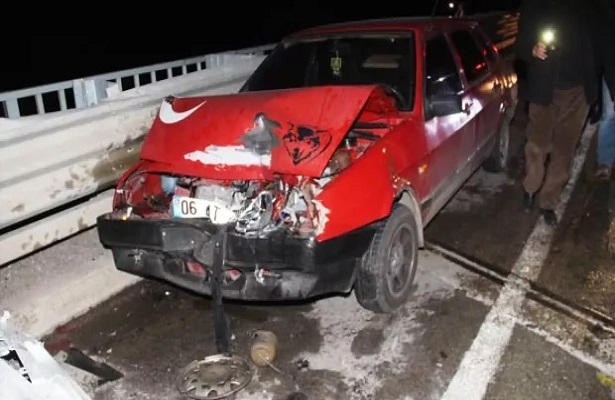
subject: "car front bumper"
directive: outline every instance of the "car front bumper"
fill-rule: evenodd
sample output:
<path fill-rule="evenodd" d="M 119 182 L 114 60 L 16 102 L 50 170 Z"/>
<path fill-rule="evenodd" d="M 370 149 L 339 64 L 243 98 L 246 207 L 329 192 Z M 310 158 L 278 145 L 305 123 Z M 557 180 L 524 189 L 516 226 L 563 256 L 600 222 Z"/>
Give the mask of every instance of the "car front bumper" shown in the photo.
<path fill-rule="evenodd" d="M 116 269 L 147 278 L 156 278 L 204 295 L 211 295 L 210 273 L 215 257 L 220 257 L 225 278 L 222 288 L 223 298 L 256 301 L 274 301 L 307 299 L 327 294 L 348 293 L 354 284 L 358 262 L 369 246 L 374 233 L 373 227 L 367 227 L 320 243 L 312 238 L 298 238 L 289 235 L 282 229 L 261 238 L 246 237 L 230 228 L 220 227 L 203 220 L 153 219 L 136 219 L 122 220 L 106 214 L 99 216 L 97 228 L 100 242 L 113 252 Z M 214 251 L 217 243 L 220 251 Z"/>

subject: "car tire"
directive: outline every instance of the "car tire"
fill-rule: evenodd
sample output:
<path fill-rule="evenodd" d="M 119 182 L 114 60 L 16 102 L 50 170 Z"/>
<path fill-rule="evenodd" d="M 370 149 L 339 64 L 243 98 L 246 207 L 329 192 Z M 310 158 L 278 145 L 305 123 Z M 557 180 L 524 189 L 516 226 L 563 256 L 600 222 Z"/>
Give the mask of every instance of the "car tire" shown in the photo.
<path fill-rule="evenodd" d="M 390 313 L 404 304 L 411 292 L 417 268 L 419 247 L 417 222 L 411 211 L 403 205 L 395 205 L 388 219 L 378 227 L 368 249 L 360 262 L 355 287 L 355 296 L 360 305 L 364 308 L 375 313 Z"/>
<path fill-rule="evenodd" d="M 510 153 L 510 129 L 512 118 L 511 112 L 506 111 L 503 116 L 502 121 L 498 130 L 493 149 L 489 157 L 484 161 L 482 166 L 485 171 L 493 173 L 498 173 L 506 171 L 509 165 Z"/>

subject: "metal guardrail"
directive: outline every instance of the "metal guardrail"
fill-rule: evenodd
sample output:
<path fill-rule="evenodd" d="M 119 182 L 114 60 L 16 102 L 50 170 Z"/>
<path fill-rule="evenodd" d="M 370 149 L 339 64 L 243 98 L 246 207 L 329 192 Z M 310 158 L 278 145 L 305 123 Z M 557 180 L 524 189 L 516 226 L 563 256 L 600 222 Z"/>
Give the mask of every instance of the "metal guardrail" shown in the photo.
<path fill-rule="evenodd" d="M 86 108 L 96 105 L 103 99 L 112 98 L 115 94 L 132 89 L 210 68 L 229 64 L 246 55 L 264 55 L 273 48 L 273 44 L 206 55 L 180 60 L 102 74 L 89 77 L 49 84 L 7 92 L 0 93 L 0 117 L 15 119 L 24 116 Z"/>
<path fill-rule="evenodd" d="M 229 93 L 237 90 L 273 45 L 258 47 L 192 58 L 25 89 L 0 94 L 0 102 L 11 119 L 3 121 L 0 117 L 0 265 L 4 264 L 94 225 L 96 216 L 110 209 L 113 190 L 107 190 L 125 169 L 137 160 L 142 142 L 162 98 L 170 94 L 190 93 L 198 89 L 209 94 Z M 500 50 L 509 49 L 516 37 L 518 14 L 489 14 L 475 17 Z M 39 115 L 24 117 L 22 103 L 29 99 L 36 106 L 32 113 Z"/>

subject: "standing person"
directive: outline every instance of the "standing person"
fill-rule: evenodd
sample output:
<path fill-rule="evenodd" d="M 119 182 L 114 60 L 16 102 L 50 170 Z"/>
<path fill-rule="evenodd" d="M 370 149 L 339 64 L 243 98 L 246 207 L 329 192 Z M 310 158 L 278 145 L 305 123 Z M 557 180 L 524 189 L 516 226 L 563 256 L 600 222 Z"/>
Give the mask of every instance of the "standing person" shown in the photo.
<path fill-rule="evenodd" d="M 571 163 L 591 105 L 596 101 L 599 85 L 599 76 L 596 64 L 586 5 L 580 0 L 524 0 L 521 6 L 516 51 L 517 56 L 526 62 L 526 74 L 525 90 L 520 91 L 529 103 L 529 120 L 526 133 L 525 160 L 526 175 L 524 181 L 523 208 L 528 211 L 533 207 L 537 195 L 540 210 L 545 222 L 550 225 L 556 225 L 558 220 L 555 210 L 559 202 L 561 193 L 570 176 Z M 549 163 L 545 166 L 549 155 Z"/>
<path fill-rule="evenodd" d="M 595 42 L 598 55 L 599 66 L 603 75 L 602 102 L 602 115 L 598 131 L 597 159 L 598 165 L 595 177 L 600 180 L 609 180 L 611 176 L 615 157 L 615 57 L 615 0 L 597 0 L 597 5 Z"/>
<path fill-rule="evenodd" d="M 458 18 L 462 18 L 465 17 L 465 11 L 463 3 L 459 3 L 455 12 L 454 17 Z"/>

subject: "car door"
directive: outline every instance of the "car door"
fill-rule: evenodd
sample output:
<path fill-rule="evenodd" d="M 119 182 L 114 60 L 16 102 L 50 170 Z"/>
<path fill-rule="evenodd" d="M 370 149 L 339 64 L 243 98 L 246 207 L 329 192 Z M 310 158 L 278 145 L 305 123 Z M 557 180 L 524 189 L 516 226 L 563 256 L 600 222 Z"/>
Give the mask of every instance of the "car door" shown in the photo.
<path fill-rule="evenodd" d="M 487 145 L 489 140 L 493 138 L 498 126 L 501 101 L 501 85 L 487 58 L 488 52 L 487 48 L 478 44 L 473 28 L 455 30 L 450 34 L 450 38 L 457 52 L 462 67 L 465 80 L 464 93 L 467 99 L 469 107 L 469 115 L 472 119 L 471 126 L 473 130 L 474 143 L 468 152 L 470 157 L 468 161 Z"/>
<path fill-rule="evenodd" d="M 509 87 L 510 83 L 505 75 L 505 71 L 506 67 L 497 51 L 495 46 L 490 42 L 482 29 L 475 27 L 471 32 L 481 52 L 486 59 L 488 63 L 490 71 L 490 75 L 487 81 L 486 93 L 489 97 L 489 102 L 486 109 L 489 115 L 489 123 L 484 132 L 483 141 L 489 141 L 488 135 L 493 134 L 494 138 L 502 121 L 504 106 L 507 101 L 506 87 Z"/>
<path fill-rule="evenodd" d="M 445 34 L 438 34 L 427 39 L 425 43 L 424 79 L 425 85 L 424 93 L 425 109 L 425 126 L 428 144 L 431 155 L 431 161 L 429 169 L 430 179 L 432 183 L 432 197 L 446 199 L 446 189 L 455 186 L 454 178 L 463 162 L 467 158 L 469 145 L 463 144 L 473 139 L 466 136 L 471 133 L 465 129 L 470 119 L 463 111 L 443 116 L 436 116 L 430 115 L 430 101 L 438 96 L 458 94 L 462 92 L 463 88 L 458 65 Z"/>

